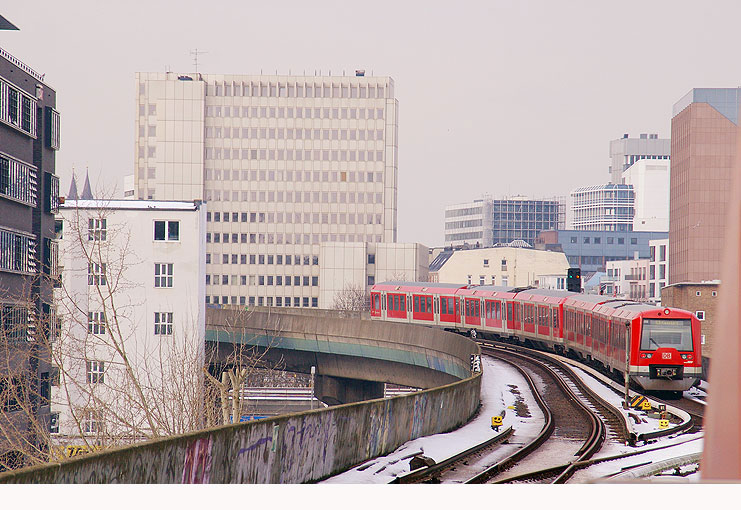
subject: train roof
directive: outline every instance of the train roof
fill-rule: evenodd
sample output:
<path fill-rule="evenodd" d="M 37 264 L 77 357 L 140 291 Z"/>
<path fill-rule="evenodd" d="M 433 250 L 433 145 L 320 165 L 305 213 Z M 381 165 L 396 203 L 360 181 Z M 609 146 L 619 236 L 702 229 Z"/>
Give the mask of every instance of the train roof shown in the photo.
<path fill-rule="evenodd" d="M 511 297 L 515 295 L 518 289 L 514 287 L 504 286 L 480 285 L 471 285 L 459 290 L 456 294 L 466 296 L 495 297 Z"/>
<path fill-rule="evenodd" d="M 388 281 L 375 284 L 371 290 L 374 291 L 393 291 L 416 292 L 427 292 L 435 294 L 446 293 L 454 293 L 455 290 L 466 287 L 467 285 L 430 282 L 415 282 L 393 281 Z"/>

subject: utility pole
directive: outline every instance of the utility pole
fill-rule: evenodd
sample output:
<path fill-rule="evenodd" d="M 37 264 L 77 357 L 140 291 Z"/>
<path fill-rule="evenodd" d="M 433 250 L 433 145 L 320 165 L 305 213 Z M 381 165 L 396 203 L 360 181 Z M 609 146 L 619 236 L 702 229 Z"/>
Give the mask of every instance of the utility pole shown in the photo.
<path fill-rule="evenodd" d="M 311 366 L 311 387 L 312 393 L 311 391 L 310 409 L 314 410 L 313 409 L 314 407 L 315 387 L 315 376 L 316 370 L 315 366 Z"/>
<path fill-rule="evenodd" d="M 626 361 L 624 377 L 625 387 L 624 389 L 625 393 L 624 399 L 625 399 L 624 405 L 624 409 L 629 409 L 629 380 L 630 358 L 630 343 L 631 338 L 630 323 L 626 323 L 625 359 Z"/>

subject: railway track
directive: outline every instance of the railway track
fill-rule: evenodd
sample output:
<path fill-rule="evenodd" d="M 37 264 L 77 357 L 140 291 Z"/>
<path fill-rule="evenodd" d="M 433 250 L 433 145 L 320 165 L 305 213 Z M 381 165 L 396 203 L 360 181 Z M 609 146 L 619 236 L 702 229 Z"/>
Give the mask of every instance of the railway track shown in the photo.
<path fill-rule="evenodd" d="M 500 343 L 482 344 L 482 352 L 510 364 L 523 375 L 545 418 L 545 424 L 537 437 L 524 440 L 514 431 L 507 430 L 499 436 L 428 468 L 422 468 L 397 479 L 393 483 L 564 483 L 577 471 L 598 463 L 640 455 L 641 451 L 603 457 L 596 456 L 606 437 L 626 445 L 636 438 L 630 435 L 623 413 L 602 399 L 571 369 L 570 365 L 554 357 L 523 347 Z M 705 403 L 696 399 L 684 398 L 679 401 L 665 402 L 686 412 L 693 418 L 691 433 L 701 429 Z M 461 479 L 462 474 L 475 472 L 475 465 L 486 464 L 488 455 L 499 459 L 487 468 L 467 478 Z M 672 429 L 674 433 L 686 430 L 686 425 L 679 429 Z M 670 431 L 647 435 L 667 435 Z M 653 398 L 655 402 L 663 403 L 661 399 Z M 657 449 L 669 448 L 660 445 Z"/>
<path fill-rule="evenodd" d="M 523 376 L 544 416 L 544 425 L 538 435 L 519 444 L 516 431 L 510 436 L 501 440 L 493 439 L 434 465 L 416 470 L 396 479 L 393 483 L 485 483 L 491 481 L 498 483 L 516 482 L 563 483 L 578 469 L 589 464 L 588 460 L 599 451 L 607 436 L 622 442 L 628 436 L 622 416 L 592 392 L 569 368 L 549 359 L 542 359 L 535 353 L 523 353 L 511 346 L 499 345 L 495 347 L 484 347 L 482 352 L 511 365 Z M 461 479 L 461 475 L 471 472 L 470 466 L 483 463 L 496 447 L 499 460 L 471 476 Z M 521 469 L 513 477 L 505 474 L 515 466 Z M 501 458 L 501 449 L 509 449 L 505 457 Z M 551 467 L 542 469 L 543 464 Z"/>
<path fill-rule="evenodd" d="M 546 483 L 565 483 L 581 465 L 597 453 L 608 436 L 623 443 L 628 435 L 622 415 L 605 402 L 583 383 L 567 366 L 548 358 L 543 357 L 536 352 L 526 352 L 516 347 L 496 343 L 494 347 L 483 347 L 482 352 L 523 366 L 537 374 L 543 383 L 548 405 L 554 415 L 554 432 L 549 442 L 518 465 L 518 473 L 508 475 L 504 473 L 506 466 L 496 465 L 469 480 L 468 483 L 481 483 L 488 481 L 495 483 L 529 482 Z M 574 445 L 581 441 L 581 446 L 574 452 Z"/>

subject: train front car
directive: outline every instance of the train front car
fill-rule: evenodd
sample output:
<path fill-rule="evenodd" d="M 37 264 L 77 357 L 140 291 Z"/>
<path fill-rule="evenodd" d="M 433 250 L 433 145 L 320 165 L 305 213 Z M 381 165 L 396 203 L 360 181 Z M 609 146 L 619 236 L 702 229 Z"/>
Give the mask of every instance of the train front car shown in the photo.
<path fill-rule="evenodd" d="M 649 311 L 641 311 L 631 322 L 631 337 L 630 374 L 632 379 L 645 390 L 658 391 L 681 392 L 690 388 L 698 381 L 702 374 L 701 355 L 701 330 L 699 321 L 693 313 L 682 310 L 669 308 L 655 308 Z"/>

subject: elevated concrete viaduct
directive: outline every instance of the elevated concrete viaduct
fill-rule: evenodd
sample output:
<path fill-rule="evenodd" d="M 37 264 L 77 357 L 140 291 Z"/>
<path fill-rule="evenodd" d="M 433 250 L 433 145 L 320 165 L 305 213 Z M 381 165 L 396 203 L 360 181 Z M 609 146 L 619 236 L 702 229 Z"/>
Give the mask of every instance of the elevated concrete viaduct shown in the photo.
<path fill-rule="evenodd" d="M 215 428 L 178 436 L 90 454 L 60 462 L 0 474 L 0 483 L 300 483 L 320 480 L 374 457 L 389 453 L 404 443 L 418 437 L 452 430 L 466 422 L 479 408 L 481 372 L 469 372 L 470 355 L 479 353 L 478 345 L 459 335 L 422 327 L 372 322 L 353 316 L 321 311 L 272 310 L 258 309 L 249 314 L 234 310 L 210 309 L 207 321 L 207 341 L 217 346 L 222 356 L 237 343 L 254 345 L 284 356 L 287 365 L 293 370 L 316 366 L 322 378 L 323 398 L 340 402 L 360 398 L 366 392 L 375 396 L 377 384 L 388 382 L 431 389 L 387 399 L 376 399 Z"/>
<path fill-rule="evenodd" d="M 242 345 L 259 349 L 265 361 L 282 364 L 289 371 L 309 373 L 312 366 L 316 367 L 315 395 L 329 406 L 383 397 L 384 382 L 420 388 L 437 387 L 467 377 L 470 365 L 471 343 L 465 338 L 433 329 L 401 324 L 363 320 L 358 312 L 345 312 L 301 309 L 298 313 L 266 308 L 257 308 L 247 313 L 236 307 L 210 307 L 207 312 L 207 326 L 206 339 L 216 354 L 216 361 L 226 360 L 236 346 Z"/>

